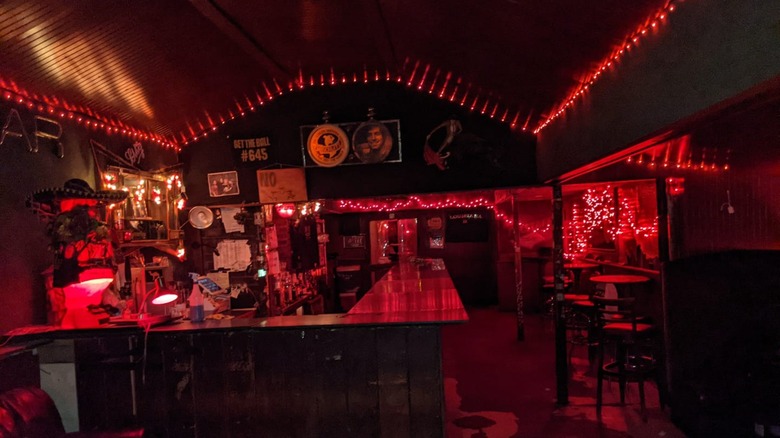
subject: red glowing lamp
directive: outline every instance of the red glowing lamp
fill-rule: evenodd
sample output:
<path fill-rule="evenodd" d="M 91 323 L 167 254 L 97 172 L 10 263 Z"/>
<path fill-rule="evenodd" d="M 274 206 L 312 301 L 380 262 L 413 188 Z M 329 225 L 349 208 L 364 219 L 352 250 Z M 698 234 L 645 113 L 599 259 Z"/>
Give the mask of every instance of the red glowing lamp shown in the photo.
<path fill-rule="evenodd" d="M 151 274 L 156 277 L 154 278 L 155 287 L 149 290 L 144 298 L 141 306 L 139 309 L 139 317 L 144 314 L 147 307 L 147 300 L 152 297 L 151 303 L 155 305 L 161 305 L 168 304 L 177 300 L 179 295 L 174 291 L 165 287 L 162 279 L 156 272 Z"/>
<path fill-rule="evenodd" d="M 276 204 L 276 210 L 280 217 L 285 218 L 289 218 L 293 216 L 296 210 L 295 205 L 293 204 L 286 203 L 284 204 Z"/>

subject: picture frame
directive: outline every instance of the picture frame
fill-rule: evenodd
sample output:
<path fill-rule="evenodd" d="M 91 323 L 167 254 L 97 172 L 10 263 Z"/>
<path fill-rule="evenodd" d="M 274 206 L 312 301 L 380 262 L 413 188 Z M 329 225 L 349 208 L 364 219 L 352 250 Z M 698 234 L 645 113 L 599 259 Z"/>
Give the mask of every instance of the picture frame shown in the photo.
<path fill-rule="evenodd" d="M 237 171 L 225 171 L 227 172 L 208 173 L 207 177 L 210 197 L 218 197 L 231 196 L 240 194 L 239 182 L 238 180 Z"/>
<path fill-rule="evenodd" d="M 321 125 L 306 125 L 300 126 L 302 156 L 304 167 L 330 167 L 350 165 L 363 165 L 393 163 L 402 162 L 402 148 L 400 124 L 400 120 L 396 119 L 384 120 L 371 120 L 363 122 L 351 122 Z M 318 134 L 330 135 L 332 140 L 339 137 L 339 141 L 331 141 L 331 146 L 336 145 L 343 149 L 339 153 L 326 149 L 322 150 L 334 156 L 333 160 L 325 161 L 316 153 L 312 155 L 314 150 L 310 149 L 312 139 L 317 140 L 323 136 Z M 369 137 L 373 140 L 379 138 L 379 147 L 371 147 Z M 378 137 L 369 134 L 373 133 L 379 133 Z M 344 151 L 347 155 L 343 156 Z"/>

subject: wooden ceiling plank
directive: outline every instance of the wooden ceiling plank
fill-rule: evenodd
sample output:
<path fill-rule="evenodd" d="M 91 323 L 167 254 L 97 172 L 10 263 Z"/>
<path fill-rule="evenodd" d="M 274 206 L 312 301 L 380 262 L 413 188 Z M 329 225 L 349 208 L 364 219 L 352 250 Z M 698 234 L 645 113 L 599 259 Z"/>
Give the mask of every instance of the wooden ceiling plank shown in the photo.
<path fill-rule="evenodd" d="M 235 42 L 250 56 L 259 62 L 264 66 L 271 66 L 273 70 L 271 76 L 276 76 L 285 79 L 295 78 L 295 76 L 288 67 L 284 66 L 276 59 L 257 41 L 236 22 L 234 18 L 229 16 L 225 11 L 221 9 L 214 3 L 208 0 L 190 0 L 190 2 L 203 16 L 209 20 L 228 37 Z"/>

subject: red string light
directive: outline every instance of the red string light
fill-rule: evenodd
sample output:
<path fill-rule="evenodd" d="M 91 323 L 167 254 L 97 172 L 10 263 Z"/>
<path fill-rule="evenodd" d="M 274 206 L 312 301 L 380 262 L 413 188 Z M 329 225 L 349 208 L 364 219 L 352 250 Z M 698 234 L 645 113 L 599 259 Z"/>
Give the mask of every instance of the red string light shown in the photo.
<path fill-rule="evenodd" d="M 573 106 L 577 99 L 581 98 L 599 78 L 601 74 L 614 67 L 620 60 L 639 44 L 640 40 L 655 32 L 660 24 L 665 24 L 669 14 L 675 10 L 675 0 L 668 0 L 665 5 L 650 16 L 607 55 L 576 89 L 573 90 L 556 108 L 552 110 L 551 114 L 534 129 L 532 133 L 537 134 Z"/>
<path fill-rule="evenodd" d="M 73 105 L 59 98 L 46 96 L 40 97 L 36 94 L 21 88 L 14 82 L 0 77 L 0 92 L 5 101 L 25 107 L 31 111 L 48 116 L 74 121 L 78 124 L 94 130 L 104 130 L 107 135 L 121 135 L 136 140 L 146 140 L 167 148 L 174 148 L 178 153 L 180 149 L 176 140 L 167 138 L 159 134 L 130 127 L 121 121 L 110 119 L 97 113 L 89 108 Z"/>
<path fill-rule="evenodd" d="M 394 82 L 405 83 L 408 88 L 435 96 L 442 100 L 456 103 L 472 112 L 488 116 L 495 119 L 498 114 L 503 114 L 499 120 L 503 123 L 507 123 L 510 107 L 502 103 L 500 98 L 480 89 L 472 94 L 472 83 L 463 91 L 461 86 L 463 78 L 434 67 L 430 64 L 424 64 L 418 60 L 412 63 L 407 57 L 401 73 L 394 77 L 388 70 L 383 76 L 376 69 L 374 75 L 369 74 L 368 68 L 364 66 L 362 72 L 344 73 L 339 75 L 332 67 L 327 75 L 320 72 L 318 81 L 313 74 L 307 79 L 300 68 L 296 79 L 285 88 L 280 87 L 276 79 L 271 80 L 276 90 L 272 91 L 263 81 L 262 86 L 265 93 L 263 98 L 255 91 L 253 100 L 245 96 L 235 101 L 240 116 L 245 117 L 247 108 L 254 112 L 255 105 L 260 106 L 278 96 L 316 86 L 336 86 L 347 83 Z M 189 133 L 180 131 L 179 135 L 185 145 L 205 137 L 207 133 L 215 131 L 219 125 L 210 118 L 208 125 L 194 133 L 191 127 L 192 123 L 187 122 Z M 513 129 L 517 128 L 517 121 L 521 112 L 517 111 L 510 125 Z M 229 119 L 236 118 L 229 108 Z M 224 117 L 219 113 L 217 117 L 224 124 Z M 240 100 L 246 101 L 247 107 L 241 106 Z M 527 123 L 519 129 L 527 131 Z"/>

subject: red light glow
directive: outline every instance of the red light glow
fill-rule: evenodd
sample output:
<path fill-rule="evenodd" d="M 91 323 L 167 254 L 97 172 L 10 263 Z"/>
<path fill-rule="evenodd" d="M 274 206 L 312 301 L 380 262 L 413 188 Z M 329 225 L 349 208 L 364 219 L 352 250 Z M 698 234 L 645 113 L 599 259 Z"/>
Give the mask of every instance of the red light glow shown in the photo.
<path fill-rule="evenodd" d="M 276 210 L 280 217 L 285 218 L 289 218 L 293 216 L 296 211 L 296 208 L 294 204 L 276 204 Z"/>

